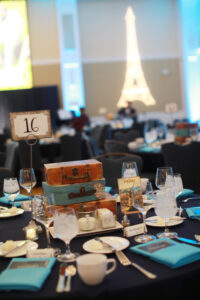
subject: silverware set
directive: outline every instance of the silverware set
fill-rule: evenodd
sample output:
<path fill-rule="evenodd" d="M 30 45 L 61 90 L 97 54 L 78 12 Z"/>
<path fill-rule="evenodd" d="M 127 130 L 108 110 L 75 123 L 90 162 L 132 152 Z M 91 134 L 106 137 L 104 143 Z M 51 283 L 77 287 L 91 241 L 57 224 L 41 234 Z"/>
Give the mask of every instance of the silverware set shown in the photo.
<path fill-rule="evenodd" d="M 59 293 L 66 292 L 70 292 L 71 290 L 71 277 L 75 276 L 76 274 L 76 267 L 73 265 L 68 265 L 64 263 L 61 263 L 59 271 L 59 275 L 58 282 L 56 288 L 56 292 Z M 67 281 L 66 279 L 67 276 Z"/>
<path fill-rule="evenodd" d="M 100 242 L 108 247 L 114 252 L 118 259 L 121 264 L 125 266 L 131 266 L 135 267 L 135 268 L 146 276 L 150 279 L 156 279 L 157 277 L 157 275 L 150 272 L 139 265 L 135 263 L 132 261 L 130 261 L 128 257 L 121 251 L 117 250 L 117 248 L 106 242 L 102 240 L 98 237 L 95 237 L 94 239 Z"/>

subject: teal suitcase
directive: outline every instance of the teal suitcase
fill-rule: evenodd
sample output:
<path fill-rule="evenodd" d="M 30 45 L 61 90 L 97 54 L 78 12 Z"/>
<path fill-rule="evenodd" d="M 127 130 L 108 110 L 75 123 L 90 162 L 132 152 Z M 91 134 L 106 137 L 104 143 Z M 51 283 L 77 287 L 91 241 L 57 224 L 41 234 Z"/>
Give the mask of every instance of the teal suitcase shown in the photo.
<path fill-rule="evenodd" d="M 64 205 L 73 204 L 91 201 L 103 199 L 105 198 L 105 179 L 103 178 L 104 179 L 89 182 L 77 183 L 73 184 L 61 185 L 53 186 L 46 183 L 48 182 L 43 182 L 42 185 L 44 193 L 44 194 L 48 194 L 53 193 L 54 195 L 55 201 L 55 205 Z"/>

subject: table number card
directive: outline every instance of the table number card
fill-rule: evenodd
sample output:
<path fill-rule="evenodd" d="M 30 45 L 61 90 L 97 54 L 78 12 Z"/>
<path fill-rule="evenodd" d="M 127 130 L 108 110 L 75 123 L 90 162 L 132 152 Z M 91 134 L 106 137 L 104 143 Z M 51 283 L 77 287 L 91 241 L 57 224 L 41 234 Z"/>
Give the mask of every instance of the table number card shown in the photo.
<path fill-rule="evenodd" d="M 32 139 L 36 138 L 38 139 L 51 137 L 52 135 L 51 121 L 50 112 L 49 110 L 40 110 L 40 111 L 18 112 L 16 112 L 10 113 L 10 119 L 11 129 L 12 139 L 15 141 L 23 140 L 28 139 Z"/>
<path fill-rule="evenodd" d="M 136 199 L 140 199 L 142 197 L 141 180 L 139 176 L 134 176 L 136 177 L 119 178 L 118 180 L 118 184 L 120 203 L 122 213 L 126 214 L 135 213 L 135 212 L 138 213 L 138 211 L 134 209 L 134 202 Z"/>

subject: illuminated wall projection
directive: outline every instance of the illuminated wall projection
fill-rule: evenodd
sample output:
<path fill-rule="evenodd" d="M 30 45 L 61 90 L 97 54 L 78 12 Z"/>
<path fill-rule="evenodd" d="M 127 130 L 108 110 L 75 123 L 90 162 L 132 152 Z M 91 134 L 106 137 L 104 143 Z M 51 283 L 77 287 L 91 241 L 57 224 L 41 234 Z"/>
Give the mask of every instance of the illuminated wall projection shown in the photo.
<path fill-rule="evenodd" d="M 182 26 L 183 55 L 184 67 L 185 84 L 186 100 L 188 119 L 192 122 L 200 121 L 200 17 L 199 19 L 200 11 L 200 0 L 179 0 L 181 14 Z"/>
<path fill-rule="evenodd" d="M 147 85 L 143 72 L 141 64 L 140 59 L 138 48 L 137 41 L 135 26 L 135 17 L 131 8 L 132 7 L 128 7 L 125 18 L 126 22 L 127 40 L 127 62 L 125 78 L 124 85 L 121 94 L 120 98 L 117 105 L 119 107 L 123 107 L 127 105 L 127 101 L 139 101 L 143 102 L 143 103 L 148 106 L 157 104 L 152 96 Z"/>
<path fill-rule="evenodd" d="M 59 34 L 60 53 L 61 61 L 62 90 L 63 98 L 63 106 L 65 110 L 71 111 L 71 110 L 75 111 L 76 115 L 79 115 L 79 107 L 80 107 L 85 105 L 84 94 L 82 67 L 80 55 L 80 47 L 79 36 L 78 23 L 77 4 L 77 0 L 56 0 L 57 8 L 57 15 Z"/>
<path fill-rule="evenodd" d="M 20 89 L 32 87 L 32 76 L 30 54 L 29 39 L 26 4 L 26 1 L 22 0 L 21 1 L 16 0 L 12 1 L 0 1 L 0 90 Z"/>

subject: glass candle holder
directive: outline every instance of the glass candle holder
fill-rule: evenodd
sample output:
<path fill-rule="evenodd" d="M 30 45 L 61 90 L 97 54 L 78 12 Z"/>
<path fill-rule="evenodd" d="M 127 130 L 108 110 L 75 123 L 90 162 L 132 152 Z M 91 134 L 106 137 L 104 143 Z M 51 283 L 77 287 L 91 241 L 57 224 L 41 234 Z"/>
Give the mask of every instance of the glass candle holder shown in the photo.
<path fill-rule="evenodd" d="M 31 222 L 27 225 L 29 226 L 24 227 L 25 234 L 26 238 L 26 240 L 31 240 L 33 241 L 38 239 L 38 227 L 33 221 L 29 221 Z"/>
<path fill-rule="evenodd" d="M 78 219 L 79 229 L 81 231 L 91 231 L 96 229 L 96 207 L 94 206 L 81 206 L 80 208 L 76 210 L 76 214 Z"/>

